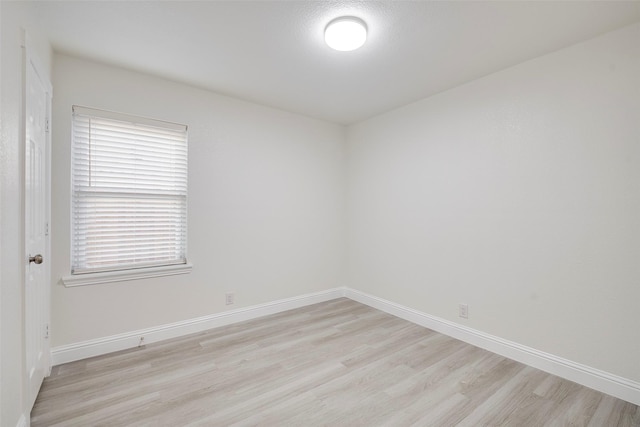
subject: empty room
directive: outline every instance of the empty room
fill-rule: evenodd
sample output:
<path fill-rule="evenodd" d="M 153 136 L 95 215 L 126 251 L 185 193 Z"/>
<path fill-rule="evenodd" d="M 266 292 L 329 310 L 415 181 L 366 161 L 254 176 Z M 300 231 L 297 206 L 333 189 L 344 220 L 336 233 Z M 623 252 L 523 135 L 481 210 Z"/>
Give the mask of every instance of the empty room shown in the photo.
<path fill-rule="evenodd" d="M 640 426 L 640 1 L 11 1 L 1 0 L 0 134 L 0 426 Z"/>

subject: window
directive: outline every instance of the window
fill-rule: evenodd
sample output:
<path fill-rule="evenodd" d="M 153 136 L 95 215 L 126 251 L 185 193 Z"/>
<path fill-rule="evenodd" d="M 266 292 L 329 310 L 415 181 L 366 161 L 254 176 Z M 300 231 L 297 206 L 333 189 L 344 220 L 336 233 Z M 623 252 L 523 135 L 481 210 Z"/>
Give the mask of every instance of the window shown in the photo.
<path fill-rule="evenodd" d="M 74 106 L 72 124 L 72 237 L 71 277 L 62 278 L 66 286 L 96 283 L 187 272 L 186 246 L 187 234 L 187 126 L 82 107 Z"/>

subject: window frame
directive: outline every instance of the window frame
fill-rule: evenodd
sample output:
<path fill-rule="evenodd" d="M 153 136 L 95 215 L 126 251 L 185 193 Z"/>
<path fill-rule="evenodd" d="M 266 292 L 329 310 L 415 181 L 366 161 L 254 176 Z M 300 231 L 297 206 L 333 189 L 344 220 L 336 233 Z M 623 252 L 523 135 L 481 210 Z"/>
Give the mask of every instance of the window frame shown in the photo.
<path fill-rule="evenodd" d="M 72 128 L 71 133 L 70 228 L 69 233 L 70 239 L 70 256 L 69 275 L 62 277 L 62 283 L 67 287 L 134 280 L 190 273 L 193 266 L 188 262 L 187 253 L 188 227 L 188 127 L 185 125 L 121 113 L 73 105 L 71 121 Z M 137 125 L 150 126 L 161 129 L 184 131 L 184 155 L 187 162 L 187 168 L 183 177 L 185 188 L 184 196 L 173 195 L 177 197 L 184 197 L 184 217 L 180 216 L 183 220 L 184 230 L 180 245 L 184 250 L 184 258 L 177 261 L 160 261 L 155 263 L 135 265 L 134 261 L 127 264 L 122 264 L 105 268 L 92 268 L 76 272 L 73 271 L 75 245 L 77 241 L 76 228 L 76 218 L 74 205 L 77 201 L 76 189 L 74 185 L 77 176 L 75 168 L 78 160 L 75 150 L 75 138 L 76 114 L 102 120 L 110 120 Z M 133 200 L 142 200 L 150 193 L 139 190 L 128 195 Z M 97 197 L 105 194 L 105 190 L 95 192 Z"/>

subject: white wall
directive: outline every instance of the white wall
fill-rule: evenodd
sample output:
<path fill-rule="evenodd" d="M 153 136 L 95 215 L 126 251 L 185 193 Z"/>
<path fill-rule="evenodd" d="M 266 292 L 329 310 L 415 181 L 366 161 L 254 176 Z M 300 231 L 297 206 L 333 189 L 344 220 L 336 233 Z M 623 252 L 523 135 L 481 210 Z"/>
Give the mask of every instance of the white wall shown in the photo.
<path fill-rule="evenodd" d="M 640 342 L 638 338 L 640 281 L 640 23 L 514 67 L 350 127 L 348 131 L 348 285 L 354 288 L 454 322 L 640 382 Z M 458 303 L 469 303 L 469 320 L 457 317 Z"/>
<path fill-rule="evenodd" d="M 24 150 L 22 142 L 23 113 L 23 30 L 26 30 L 35 54 L 40 59 L 46 73 L 51 73 L 51 50 L 48 42 L 38 39 L 37 26 L 33 24 L 33 5 L 17 2 L 2 2 L 0 3 L 1 17 L 1 64 L 0 81 L 1 85 L 0 132 L 0 290 L 0 384 L 0 426 L 16 426 L 21 416 L 26 416 L 25 385 L 23 318 L 23 272 L 26 261 L 23 257 L 23 174 Z"/>
<path fill-rule="evenodd" d="M 223 311 L 318 291 L 343 285 L 345 203 L 344 160 L 344 127 L 252 104 L 173 82 L 63 55 L 55 55 L 54 59 L 52 233 L 54 252 L 52 273 L 53 283 L 52 331 L 53 347 L 194 318 Z M 192 273 L 187 275 L 69 288 L 59 283 L 61 277 L 69 274 L 70 154 L 71 107 L 73 103 L 187 124 L 189 128 L 189 147 L 188 258 L 194 265 Z M 235 291 L 236 305 L 224 306 L 225 291 Z"/>

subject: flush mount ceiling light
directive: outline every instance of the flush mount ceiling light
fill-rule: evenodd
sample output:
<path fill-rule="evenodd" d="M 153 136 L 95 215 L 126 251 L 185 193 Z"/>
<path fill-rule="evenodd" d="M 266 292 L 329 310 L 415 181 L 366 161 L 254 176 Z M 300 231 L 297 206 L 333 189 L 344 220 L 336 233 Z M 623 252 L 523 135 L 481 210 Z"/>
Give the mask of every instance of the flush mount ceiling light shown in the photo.
<path fill-rule="evenodd" d="M 360 47 L 365 43 L 367 35 L 367 27 L 364 21 L 355 17 L 342 17 L 334 19 L 330 22 L 325 29 L 325 42 L 332 48 L 339 51 L 349 51 L 354 50 Z"/>

